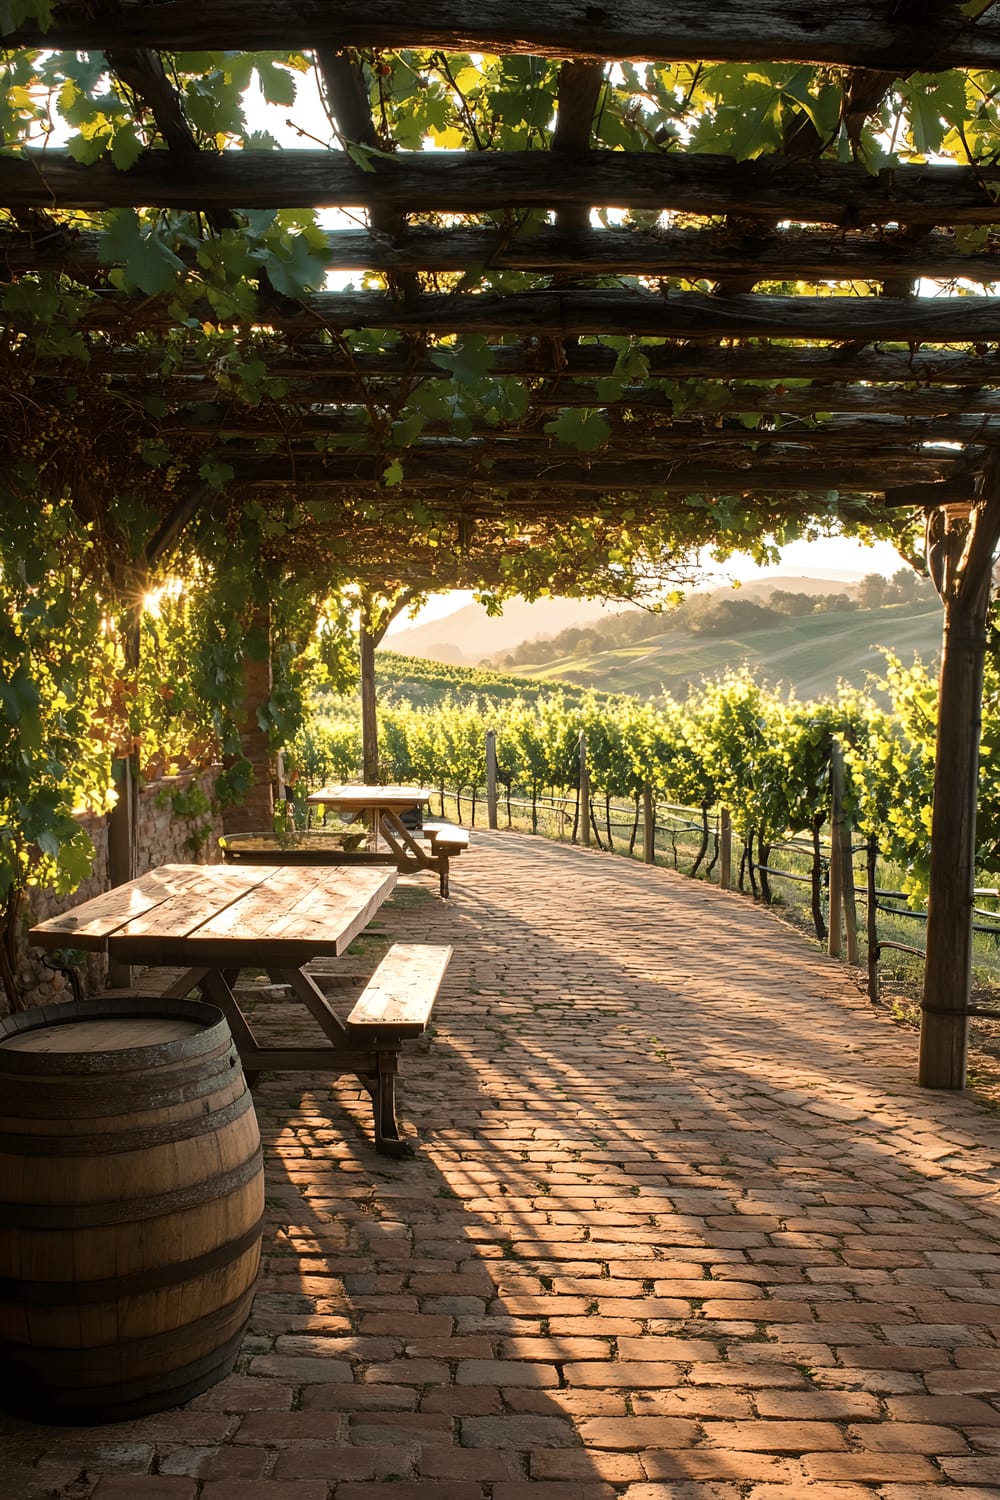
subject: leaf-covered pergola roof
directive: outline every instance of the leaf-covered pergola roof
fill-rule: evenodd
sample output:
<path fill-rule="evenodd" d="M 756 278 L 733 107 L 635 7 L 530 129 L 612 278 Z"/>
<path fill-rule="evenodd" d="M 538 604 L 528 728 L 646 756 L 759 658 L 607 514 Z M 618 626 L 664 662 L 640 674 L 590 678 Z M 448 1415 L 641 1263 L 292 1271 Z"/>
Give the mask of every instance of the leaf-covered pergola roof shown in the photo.
<path fill-rule="evenodd" d="M 399 0 L 164 0 L 3 0 L 0 176 L 0 543 L 15 563 L 29 625 L 41 606 L 31 590 L 73 541 L 59 596 L 63 632 L 73 633 L 66 584 L 97 568 L 132 608 L 126 662 L 138 667 L 138 605 L 152 565 L 177 559 L 206 588 L 205 609 L 248 614 L 266 597 L 305 613 L 332 582 L 359 582 L 367 659 L 387 610 L 425 588 L 478 585 L 502 593 L 599 592 L 633 596 L 706 543 L 743 551 L 840 526 L 914 539 L 926 515 L 927 564 L 945 604 L 920 1079 L 930 1087 L 963 1087 L 969 994 L 981 684 L 993 562 L 1000 540 L 1000 315 L 992 290 L 1000 263 L 1000 29 L 993 0 L 844 0 L 834 7 L 762 0 L 438 3 L 430 16 Z M 129 851 L 127 794 L 110 845 Z M 271 802 L 265 744 L 257 782 Z M 89 593 L 92 620 L 105 607 L 102 589 Z"/>
<path fill-rule="evenodd" d="M 1000 31 L 992 4 L 852 2 L 822 9 L 780 0 L 609 4 L 448 3 L 420 16 L 411 5 L 211 0 L 135 5 L 14 0 L 5 7 L 5 149 L 0 158 L 0 460 L 12 493 L 66 489 L 115 544 L 170 543 L 198 522 L 244 533 L 285 562 L 377 578 L 388 564 L 411 582 L 497 581 L 498 556 L 561 542 L 563 577 L 591 544 L 604 561 L 639 545 L 660 555 L 713 541 L 731 548 L 830 524 L 903 530 L 913 510 L 969 498 L 999 433 L 1000 302 L 991 295 L 998 258 Z"/>

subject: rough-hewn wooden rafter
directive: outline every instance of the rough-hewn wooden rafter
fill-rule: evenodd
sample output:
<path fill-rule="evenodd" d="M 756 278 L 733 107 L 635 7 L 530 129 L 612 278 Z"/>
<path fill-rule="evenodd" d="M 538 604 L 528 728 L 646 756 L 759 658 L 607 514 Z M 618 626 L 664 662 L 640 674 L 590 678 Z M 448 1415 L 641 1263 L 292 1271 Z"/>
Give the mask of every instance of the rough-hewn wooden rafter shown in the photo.
<path fill-rule="evenodd" d="M 723 299 L 689 291 L 662 295 L 636 291 L 567 289 L 500 295 L 426 295 L 402 304 L 378 293 L 319 292 L 303 304 L 289 300 L 260 305 L 257 322 L 285 330 L 370 328 L 435 334 L 466 333 L 547 337 L 610 335 L 686 339 L 782 339 L 890 341 L 919 343 L 986 342 L 1000 339 L 1000 300 L 981 296 L 901 299 L 864 297 L 766 296 L 751 294 Z M 96 331 L 163 327 L 173 321 L 169 306 L 144 298 L 97 292 L 84 317 L 83 326 Z"/>
<path fill-rule="evenodd" d="M 412 213 L 472 213 L 532 206 L 553 209 L 572 204 L 655 210 L 674 209 L 706 215 L 734 212 L 852 228 L 891 223 L 948 225 L 1000 223 L 995 191 L 1000 188 L 1000 165 L 961 167 L 907 166 L 870 175 L 862 165 L 765 157 L 740 162 L 725 156 L 674 153 L 566 152 L 557 158 L 546 152 L 412 152 L 377 158 L 368 172 L 337 151 L 231 151 L 180 161 L 172 153 L 150 151 L 129 171 L 120 171 L 107 159 L 85 167 L 63 150 L 33 151 L 0 158 L 0 204 L 21 208 L 97 210 L 116 207 L 154 207 L 209 210 L 250 208 L 375 206 Z"/>
<path fill-rule="evenodd" d="M 814 426 L 793 418 L 776 425 L 762 424 L 750 430 L 737 419 L 709 413 L 649 424 L 632 422 L 633 405 L 605 406 L 610 416 L 619 420 L 619 429 L 608 442 L 626 453 L 653 449 L 664 454 L 700 445 L 718 448 L 789 445 L 820 451 L 838 446 L 858 454 L 875 452 L 890 445 L 936 443 L 979 443 L 992 446 L 1000 444 L 1000 421 L 989 415 L 945 415 L 901 417 L 884 413 L 830 414 Z M 266 436 L 280 436 L 288 452 L 315 439 L 357 430 L 364 425 L 363 412 L 354 406 L 347 413 L 305 412 L 296 422 L 285 412 L 245 412 L 232 416 L 175 415 L 165 419 L 159 430 L 165 435 L 215 436 L 227 441 L 237 438 L 256 440 Z M 553 452 L 554 446 L 541 425 L 492 429 L 480 419 L 471 423 L 473 433 L 490 441 L 495 452 L 514 445 L 519 453 L 534 445 Z M 450 424 L 429 422 L 423 429 L 424 436 L 450 436 Z M 608 456 L 607 446 L 600 451 L 602 459 Z M 654 416 L 653 407 L 641 408 Z"/>
<path fill-rule="evenodd" d="M 385 454 L 400 454 L 406 485 L 425 496 L 442 484 L 514 494 L 522 507 L 543 487 L 613 499 L 623 492 L 706 493 L 719 486 L 868 494 L 889 485 L 951 483 L 995 443 L 993 383 L 1000 371 L 1000 303 L 989 297 L 908 297 L 919 277 L 995 280 L 992 240 L 968 260 L 955 249 L 954 227 L 999 222 L 1000 167 L 908 166 L 872 175 L 859 163 L 831 161 L 809 111 L 789 120 L 781 154 L 746 160 L 665 150 L 589 150 L 609 57 L 803 58 L 846 66 L 841 123 L 851 141 L 896 75 L 943 66 L 961 47 L 1000 59 L 1000 28 L 970 23 L 957 6 L 920 4 L 906 23 L 865 0 L 817 16 L 778 0 L 731 0 L 707 14 L 698 6 L 547 7 L 542 15 L 495 1 L 475 17 L 453 2 L 428 19 L 391 3 L 374 15 L 310 0 L 233 13 L 227 0 L 140 6 L 71 3 L 58 8 L 49 43 L 106 48 L 110 66 L 151 113 L 166 149 L 150 149 L 126 172 L 105 159 L 84 167 L 60 149 L 0 157 L 0 196 L 18 227 L 0 239 L 8 277 L 49 266 L 93 287 L 83 319 L 93 377 L 106 373 L 128 401 L 133 376 L 167 402 L 216 401 L 206 418 L 175 411 L 152 430 L 210 452 L 256 486 L 296 484 L 382 493 Z M 327 234 L 330 268 L 382 271 L 389 293 L 324 292 L 277 297 L 265 272 L 236 302 L 238 338 L 255 351 L 268 328 L 267 375 L 289 382 L 286 397 L 249 413 L 230 403 L 231 387 L 189 359 L 164 373 L 128 343 L 172 328 L 178 309 L 169 297 L 124 294 L 109 282 L 95 233 L 76 236 L 56 222 L 59 211 L 122 207 L 195 210 L 214 228 L 239 229 L 244 208 L 348 208 L 367 212 L 369 228 Z M 369 46 L 459 48 L 468 21 L 467 45 L 561 57 L 550 150 L 394 151 L 385 112 L 376 126 L 366 70 Z M 156 49 L 208 48 L 213 27 L 225 25 L 225 46 L 258 46 L 271 26 L 277 46 L 312 50 L 333 129 L 348 151 L 205 151 L 183 115 L 182 98 Z M 494 373 L 529 377 L 530 407 L 515 427 L 472 418 L 470 442 L 456 442 L 445 421 L 425 420 L 415 446 L 393 449 L 391 426 L 419 380 L 449 376 L 432 343 L 455 335 L 506 341 L 489 351 Z M 554 410 L 587 404 L 604 411 L 610 435 L 590 457 L 557 445 L 544 426 Z M 482 268 L 547 276 L 533 291 L 426 292 L 420 275 Z M 684 392 L 594 384 L 615 371 L 619 350 L 587 339 L 637 339 L 651 376 L 679 382 Z M 818 283 L 839 279 L 901 292 L 882 296 L 757 295 L 750 290 L 763 281 Z M 594 207 L 688 216 L 652 229 L 592 226 Z M 758 392 L 713 390 L 701 415 L 690 416 L 690 382 L 776 381 Z M 396 347 L 377 354 L 349 352 L 351 328 L 397 333 Z M 11 315 L 12 347 L 42 391 L 50 377 Z M 373 452 L 317 454 L 314 445 L 362 427 Z M 192 323 L 226 323 L 225 302 L 184 307 Z M 716 295 L 654 286 L 672 279 L 715 283 Z M 519 235 L 525 209 L 546 210 L 552 221 Z M 725 411 L 765 413 L 764 427 L 727 420 Z M 254 452 L 264 435 L 282 444 L 273 458 Z M 458 215 L 456 226 L 414 222 L 437 213 Z M 618 289 L 590 283 L 616 275 L 631 279 Z M 836 413 L 817 428 L 794 419 Z M 816 385 L 786 391 L 779 382 L 807 379 Z M 195 241 L 177 240 L 193 268 Z M 85 27 L 87 43 L 65 40 Z"/>
<path fill-rule="evenodd" d="M 934 231 L 916 241 L 895 233 L 786 231 L 757 239 L 713 230 L 590 229 L 570 231 L 543 225 L 521 239 L 499 230 L 414 226 L 401 236 L 350 229 L 332 231 L 327 234 L 326 264 L 333 271 L 371 270 L 384 273 L 461 271 L 476 268 L 575 274 L 711 279 L 746 274 L 754 279 L 881 280 L 904 271 L 911 277 L 957 278 L 984 284 L 1000 281 L 1000 243 L 975 253 L 963 253 L 948 232 Z M 15 274 L 38 269 L 60 270 L 85 280 L 105 280 L 109 268 L 98 259 L 99 234 L 55 229 L 37 233 L 0 229 L 0 273 Z"/>
<path fill-rule="evenodd" d="M 758 412 L 766 415 L 810 417 L 817 413 L 845 415 L 885 415 L 902 423 L 917 419 L 959 423 L 954 440 L 962 440 L 981 427 L 984 418 L 1000 418 L 1000 391 L 992 389 L 847 385 L 836 386 L 806 385 L 778 390 L 768 385 L 712 389 L 712 409 L 697 418 L 703 423 L 722 422 L 727 414 Z M 618 400 L 609 400 L 593 381 L 542 382 L 531 392 L 531 408 L 537 418 L 545 419 L 553 409 L 576 406 L 601 408 L 611 416 L 630 413 L 640 420 L 657 415 L 676 416 L 673 426 L 678 429 L 691 416 L 688 406 L 661 390 L 640 385 L 624 387 Z M 310 401 L 311 387 L 307 384 L 292 389 L 309 418 L 356 426 L 364 424 L 366 411 L 347 391 Z M 258 433 L 272 424 L 266 413 L 258 409 L 241 417 L 215 419 L 220 431 L 231 432 L 243 424 Z M 164 430 L 181 432 L 201 426 L 191 408 L 179 407 L 164 421 Z M 213 394 L 206 381 L 197 399 L 211 402 Z M 295 419 L 284 413 L 284 432 Z M 376 407 L 378 392 L 369 393 Z M 128 393 L 128 385 L 119 386 L 123 395 Z M 36 388 L 45 390 L 45 381 L 39 381 Z M 741 427 L 744 442 L 748 440 L 747 430 Z M 174 395 L 182 395 L 179 384 Z"/>
<path fill-rule="evenodd" d="M 880 491 L 888 485 L 948 478 L 961 463 L 954 455 L 915 456 L 912 452 L 881 453 L 876 461 L 815 465 L 806 454 L 778 459 L 759 454 L 742 462 L 704 464 L 653 458 L 613 460 L 551 457 L 542 459 L 505 458 L 493 461 L 491 453 L 475 446 L 442 444 L 438 447 L 422 446 L 403 453 L 406 488 L 436 488 L 445 481 L 487 488 L 492 491 L 566 489 L 584 494 L 623 494 L 633 490 L 700 493 L 734 489 L 749 492 L 760 489 Z M 247 458 L 233 462 L 237 483 L 271 487 L 372 488 L 388 495 L 382 477 L 383 460 L 366 457 L 312 457 L 292 466 L 282 455 L 274 458 Z"/>
<path fill-rule="evenodd" d="M 13 44 L 75 48 L 145 46 L 176 50 L 342 47 L 433 48 L 455 51 L 519 52 L 559 57 L 747 61 L 771 59 L 930 70 L 967 66 L 994 67 L 1000 63 L 1000 32 L 995 25 L 971 22 L 956 4 L 917 8 L 851 0 L 837 6 L 787 5 L 778 0 L 730 0 L 711 6 L 688 0 L 665 5 L 656 0 L 606 0 L 598 6 L 577 0 L 550 0 L 543 6 L 524 0 L 493 0 L 474 6 L 454 0 L 423 10 L 401 0 L 381 0 L 377 7 L 360 0 L 260 0 L 249 6 L 234 0 L 169 0 L 153 5 L 67 3 L 56 6 L 50 27 L 29 20 L 7 33 Z"/>
<path fill-rule="evenodd" d="M 682 342 L 645 348 L 651 376 L 683 382 L 691 380 L 776 382 L 812 381 L 833 391 L 839 382 L 925 386 L 931 389 L 941 386 L 971 387 L 969 410 L 974 410 L 977 394 L 1000 385 L 1000 348 L 980 344 L 974 351 L 940 348 L 880 349 L 847 343 L 824 346 L 737 344 L 725 347 L 704 343 Z M 311 401 L 357 400 L 359 383 L 375 397 L 384 399 L 402 374 L 429 380 L 450 378 L 450 372 L 427 355 L 416 359 L 397 349 L 378 354 L 358 353 L 349 360 L 337 344 L 304 340 L 279 351 L 268 350 L 268 369 L 277 377 L 294 383 L 295 395 Z M 499 376 L 546 377 L 548 394 L 569 393 L 578 380 L 610 376 L 617 360 L 617 351 L 601 343 L 585 343 L 556 353 L 550 340 L 529 340 L 488 347 L 490 372 Z M 102 375 L 161 380 L 159 355 L 95 340 L 89 367 Z M 175 393 L 212 387 L 203 366 L 189 359 L 163 381 L 166 389 Z M 45 368 L 26 350 L 39 377 Z M 780 399 L 781 391 L 772 391 L 772 399 Z"/>

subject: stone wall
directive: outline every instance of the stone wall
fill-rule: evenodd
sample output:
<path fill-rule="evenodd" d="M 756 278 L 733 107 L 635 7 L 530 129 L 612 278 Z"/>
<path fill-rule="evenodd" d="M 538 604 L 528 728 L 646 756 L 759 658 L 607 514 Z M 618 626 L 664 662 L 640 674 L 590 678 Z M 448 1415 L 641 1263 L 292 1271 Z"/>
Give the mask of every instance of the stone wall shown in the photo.
<path fill-rule="evenodd" d="M 216 771 L 173 775 L 143 786 L 139 793 L 137 855 L 137 869 L 139 874 L 164 863 L 217 863 L 221 858 L 217 842 L 223 830 L 221 818 L 212 801 Z M 25 912 L 24 928 L 74 907 L 109 888 L 107 827 L 104 819 L 84 815 L 80 820 L 96 847 L 93 874 L 69 897 L 60 897 L 47 890 L 29 889 Z M 17 978 L 26 1004 L 32 1006 L 73 999 L 72 985 L 68 973 L 53 970 L 44 963 L 39 950 L 20 945 Z M 75 963 L 88 989 L 94 990 L 106 983 L 106 962 L 102 955 L 77 955 Z M 0 994 L 0 1014 L 6 1007 Z"/>

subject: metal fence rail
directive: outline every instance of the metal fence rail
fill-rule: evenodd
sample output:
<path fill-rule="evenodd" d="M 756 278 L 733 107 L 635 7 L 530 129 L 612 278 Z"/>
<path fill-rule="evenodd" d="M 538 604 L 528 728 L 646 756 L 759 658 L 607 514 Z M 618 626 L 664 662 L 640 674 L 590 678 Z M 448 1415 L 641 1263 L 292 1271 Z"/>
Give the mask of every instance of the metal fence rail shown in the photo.
<path fill-rule="evenodd" d="M 648 826 L 652 830 L 654 860 L 659 863 L 664 855 L 674 869 L 681 869 L 683 845 L 703 842 L 706 824 L 702 809 L 654 800 Z M 599 848 L 631 853 L 644 838 L 645 831 L 642 807 L 596 798 L 589 805 L 591 835 Z M 555 819 L 561 838 L 571 829 L 579 839 L 580 799 L 576 796 L 541 795 L 532 797 L 521 788 L 513 787 L 500 800 L 510 823 L 516 814 Z M 771 845 L 771 856 L 765 865 L 746 860 L 750 868 L 776 880 L 811 886 L 815 876 L 771 862 L 784 851 L 811 864 L 816 854 L 812 841 L 793 834 Z M 873 898 L 875 915 L 926 924 L 927 913 L 909 906 L 905 892 L 852 883 L 854 897 L 865 909 Z M 872 941 L 873 924 L 869 922 L 869 989 L 874 999 L 878 989 L 877 964 L 883 950 L 893 950 L 923 959 L 925 950 L 914 945 L 876 936 Z M 708 848 L 701 869 L 710 874 L 719 860 L 722 825 L 721 809 L 712 809 L 708 816 Z M 972 931 L 1000 940 L 1000 912 L 976 905 Z M 820 883 L 824 896 L 828 896 L 830 855 L 828 840 L 821 852 Z M 969 1014 L 1000 1020 L 1000 1014 L 971 1007 Z M 975 896 L 1000 896 L 1000 890 L 978 887 Z M 476 789 L 475 807 L 486 806 L 484 791 Z M 851 847 L 852 858 L 868 853 L 865 845 Z M 472 799 L 468 788 L 462 801 Z"/>

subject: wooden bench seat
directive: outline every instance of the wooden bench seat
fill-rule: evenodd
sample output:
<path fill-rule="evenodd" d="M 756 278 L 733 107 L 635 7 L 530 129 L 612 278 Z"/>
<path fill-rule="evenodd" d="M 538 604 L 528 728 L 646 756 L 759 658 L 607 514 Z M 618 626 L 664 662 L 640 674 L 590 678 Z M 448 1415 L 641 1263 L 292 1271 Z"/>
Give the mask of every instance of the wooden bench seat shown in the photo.
<path fill-rule="evenodd" d="M 420 829 L 414 835 L 430 844 L 431 856 L 439 875 L 441 897 L 449 896 L 449 861 L 469 848 L 470 832 L 458 826 L 440 820 L 424 819 Z"/>
<path fill-rule="evenodd" d="M 358 1074 L 372 1096 L 376 1147 L 385 1154 L 399 1155 L 409 1151 L 399 1131 L 396 1115 L 395 1085 L 401 1041 L 424 1033 L 453 951 L 450 946 L 409 943 L 394 943 L 378 965 L 344 1023 L 351 1042 L 368 1053 L 370 1060 L 369 1070 Z"/>
<path fill-rule="evenodd" d="M 226 835 L 219 840 L 225 862 L 246 864 L 339 865 L 394 864 L 403 873 L 431 869 L 438 872 L 441 896 L 449 895 L 449 861 L 469 848 L 469 830 L 434 818 L 408 831 L 417 848 L 400 847 L 396 852 L 351 846 L 364 840 L 365 834 L 347 829 L 311 829 L 282 833 L 262 832 Z"/>
<path fill-rule="evenodd" d="M 392 946 L 377 967 L 347 1018 L 346 1024 L 354 1035 L 370 1035 L 374 1032 L 390 1032 L 402 1038 L 419 1036 L 426 1027 L 453 950 L 450 946 L 409 943 L 397 943 Z"/>
<path fill-rule="evenodd" d="M 469 847 L 470 835 L 469 831 L 456 825 L 435 820 L 424 820 L 420 834 L 431 842 L 432 846 L 436 848 L 447 847 L 451 853 L 456 854 Z"/>

